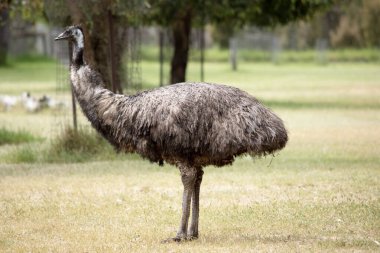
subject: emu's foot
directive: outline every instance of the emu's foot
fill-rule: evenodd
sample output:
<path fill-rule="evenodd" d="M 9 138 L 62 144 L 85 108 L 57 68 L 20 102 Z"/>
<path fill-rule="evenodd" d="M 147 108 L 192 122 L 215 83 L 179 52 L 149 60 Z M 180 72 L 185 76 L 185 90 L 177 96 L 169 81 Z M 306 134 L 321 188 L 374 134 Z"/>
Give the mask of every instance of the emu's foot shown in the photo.
<path fill-rule="evenodd" d="M 163 243 L 170 243 L 174 242 L 178 243 L 183 242 L 186 240 L 186 237 L 183 237 L 177 236 L 175 237 L 166 239 L 160 242 Z"/>
<path fill-rule="evenodd" d="M 174 242 L 179 243 L 187 241 L 192 241 L 198 239 L 198 236 L 178 236 L 178 235 L 175 237 L 166 239 L 160 242 L 163 243 L 170 243 Z"/>
<path fill-rule="evenodd" d="M 198 239 L 198 235 L 190 235 L 188 236 L 187 236 L 186 240 L 190 241 L 197 240 Z"/>

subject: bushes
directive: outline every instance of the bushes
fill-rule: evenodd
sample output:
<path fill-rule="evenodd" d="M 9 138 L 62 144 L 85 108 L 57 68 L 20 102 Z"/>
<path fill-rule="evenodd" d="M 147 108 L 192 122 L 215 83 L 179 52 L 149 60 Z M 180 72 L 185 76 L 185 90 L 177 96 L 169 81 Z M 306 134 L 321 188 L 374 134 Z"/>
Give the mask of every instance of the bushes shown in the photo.
<path fill-rule="evenodd" d="M 47 155 L 45 159 L 48 162 L 82 162 L 90 160 L 104 160 L 113 159 L 117 156 L 111 145 L 107 142 L 100 136 L 92 130 L 81 129 L 75 130 L 71 128 L 66 128 L 57 138 L 52 141 L 48 150 Z"/>
<path fill-rule="evenodd" d="M 0 160 L 10 163 L 33 163 L 37 162 L 42 163 L 63 163 L 82 162 L 96 160 L 112 160 L 119 157 L 114 150 L 112 146 L 96 133 L 92 130 L 81 129 L 77 130 L 70 128 L 66 128 L 64 131 L 51 141 L 43 142 L 37 142 L 42 138 L 38 138 L 25 131 L 21 132 L 13 132 L 5 129 L 1 129 L 0 134 L 2 133 L 7 139 L 0 137 L 0 140 L 8 140 L 7 144 L 18 144 L 15 146 L 10 147 L 5 155 L 0 156 Z M 25 142 L 30 142 L 26 144 Z"/>

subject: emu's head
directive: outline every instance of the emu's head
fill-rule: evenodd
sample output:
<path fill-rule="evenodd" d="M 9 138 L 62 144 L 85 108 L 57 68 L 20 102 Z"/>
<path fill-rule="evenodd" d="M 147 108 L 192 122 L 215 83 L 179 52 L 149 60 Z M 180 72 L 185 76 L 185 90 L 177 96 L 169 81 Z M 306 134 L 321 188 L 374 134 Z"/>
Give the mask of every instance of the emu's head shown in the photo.
<path fill-rule="evenodd" d="M 64 32 L 63 32 L 54 39 L 57 40 L 68 40 L 74 42 L 76 42 L 78 45 L 83 47 L 83 45 L 84 37 L 82 28 L 79 26 L 70 26 L 66 28 Z"/>

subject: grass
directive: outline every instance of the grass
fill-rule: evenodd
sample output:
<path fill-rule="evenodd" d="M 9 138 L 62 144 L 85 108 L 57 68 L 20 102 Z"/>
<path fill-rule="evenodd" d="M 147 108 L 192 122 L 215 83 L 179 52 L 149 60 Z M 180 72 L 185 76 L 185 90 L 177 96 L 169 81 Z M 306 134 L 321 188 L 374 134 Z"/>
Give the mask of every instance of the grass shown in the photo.
<path fill-rule="evenodd" d="M 82 162 L 90 160 L 105 160 L 114 159 L 116 156 L 115 152 L 111 145 L 98 134 L 91 130 L 80 128 L 77 131 L 70 127 L 66 127 L 66 129 L 55 138 L 50 145 L 47 151 L 47 155 L 41 158 L 44 162 Z"/>
<path fill-rule="evenodd" d="M 97 160 L 97 140 L 89 140 L 87 146 L 95 155 L 85 162 L 59 163 L 46 162 L 49 157 L 33 159 L 33 155 L 44 149 L 56 139 L 54 132 L 57 117 L 47 112 L 40 114 L 28 114 L 17 110 L 12 113 L 0 112 L 0 127 L 15 129 L 26 126 L 31 134 L 45 138 L 45 142 L 0 146 L 0 251 L 7 252 L 232 252 L 279 252 L 330 252 L 345 251 L 375 252 L 380 250 L 380 125 L 379 102 L 380 90 L 380 73 L 378 64 L 329 64 L 325 66 L 310 64 L 282 65 L 243 63 L 237 72 L 232 72 L 227 64 L 214 62 L 206 64 L 206 81 L 232 84 L 256 96 L 283 118 L 290 134 L 290 139 L 286 148 L 277 157 L 254 160 L 248 157 L 239 158 L 232 166 L 220 168 L 206 167 L 201 190 L 200 238 L 196 241 L 179 244 L 161 244 L 160 240 L 175 235 L 180 217 L 182 183 L 177 169 L 167 165 L 159 167 L 130 154 L 124 158 L 108 156 Z M 158 69 L 157 64 L 143 61 L 142 66 L 144 87 L 156 87 Z M 12 81 L 12 85 L 22 84 L 42 91 L 54 88 L 54 80 L 47 75 L 37 86 L 17 80 Z M 193 62 L 189 66 L 188 79 L 199 80 L 199 65 Z M 3 160 L 16 149 L 20 150 L 22 164 Z M 71 141 L 82 138 L 73 136 L 64 146 L 81 156 Z M 9 88 L 6 81 L 0 80 L 0 93 Z M 49 66 L 40 73 L 48 72 L 53 66 Z M 81 125 L 87 122 L 80 117 Z"/>
<path fill-rule="evenodd" d="M 36 141 L 41 139 L 24 130 L 21 130 L 15 131 L 4 128 L 6 127 L 1 127 L 3 128 L 0 128 L 0 147 L 1 145 L 10 144 L 18 144 L 27 142 L 31 142 Z"/>
<path fill-rule="evenodd" d="M 352 63 L 338 64 L 334 64 L 323 66 L 312 64 L 297 64 L 275 65 L 268 63 L 257 64 L 253 63 L 245 63 L 238 66 L 238 71 L 232 71 L 230 66 L 225 63 L 207 63 L 205 66 L 205 80 L 209 82 L 219 83 L 223 83 L 236 86 L 254 95 L 266 104 L 275 108 L 294 109 L 324 108 L 329 109 L 335 108 L 340 109 L 380 109 L 380 101 L 378 98 L 380 94 L 379 85 L 380 73 L 378 64 L 356 64 Z M 159 72 L 157 64 L 146 62 L 142 62 L 143 76 L 143 81 L 148 88 L 157 87 L 157 75 Z M 200 76 L 199 71 L 200 67 L 198 63 L 192 62 L 189 66 L 187 79 L 193 81 L 200 81 Z M 169 66 L 165 65 L 165 70 L 169 70 Z"/>
<path fill-rule="evenodd" d="M 39 145 L 25 145 L 20 147 L 15 148 L 12 152 L 7 153 L 3 158 L 5 162 L 17 164 L 15 163 L 34 163 L 38 161 L 39 161 L 39 154 L 41 154 L 41 150 L 37 149 L 35 149 L 36 146 L 38 147 Z"/>
<path fill-rule="evenodd" d="M 92 130 L 81 127 L 75 131 L 72 127 L 67 127 L 49 142 L 41 144 L 37 143 L 21 146 L 15 146 L 8 152 L 2 156 L 4 162 L 13 164 L 26 163 L 72 163 L 85 162 L 97 160 L 107 160 L 122 159 L 115 151 L 111 145 L 98 134 Z"/>
<path fill-rule="evenodd" d="M 295 160 L 293 168 L 282 168 L 283 159 L 278 159 L 267 169 L 267 160 L 252 164 L 251 160 L 241 159 L 233 167 L 221 169 L 207 168 L 201 194 L 201 236 L 198 241 L 181 244 L 161 244 L 159 240 L 175 234 L 179 219 L 181 186 L 177 170 L 167 166 L 161 169 L 148 163 L 139 161 L 117 162 L 102 162 L 72 165 L 19 166 L 15 169 L 8 166 L 2 167 L 2 175 L 7 178 L 1 183 L 2 199 L 2 212 L 1 247 L 15 251 L 29 251 L 35 249 L 40 251 L 79 252 L 93 251 L 120 252 L 146 252 L 191 251 L 212 252 L 253 251 L 319 251 L 354 250 L 373 251 L 379 249 L 375 242 L 379 235 L 380 206 L 378 200 L 379 187 L 378 170 L 374 168 L 358 168 L 336 166 L 329 169 L 318 167 L 297 169 L 299 165 Z"/>
<path fill-rule="evenodd" d="M 380 63 L 380 53 L 377 48 L 357 49 L 336 49 L 328 50 L 323 54 L 317 54 L 316 50 L 311 49 L 305 50 L 282 50 L 278 52 L 276 58 L 269 49 L 268 51 L 253 49 L 242 48 L 238 50 L 238 60 L 246 63 L 249 62 L 262 62 L 260 63 L 269 62 L 275 62 L 276 64 L 295 63 L 315 63 L 319 64 L 334 63 L 340 62 L 341 63 L 354 62 L 358 63 L 365 62 Z M 228 62 L 230 58 L 230 53 L 228 49 L 221 49 L 217 47 L 212 47 L 205 50 L 205 58 L 207 62 Z M 160 48 L 146 45 L 142 47 L 141 54 L 142 60 L 157 62 Z M 199 61 L 200 57 L 200 50 L 195 49 L 191 49 L 189 57 L 191 61 Z M 167 47 L 164 51 L 165 60 L 170 61 L 171 52 Z"/>
<path fill-rule="evenodd" d="M 50 92 L 49 93 L 55 92 L 55 88 L 53 84 L 56 79 L 56 67 L 55 63 L 52 59 L 48 59 L 44 57 L 28 55 L 17 59 L 12 59 L 7 67 L 0 67 L 0 74 L 1 78 L 0 85 L 0 94 L 17 95 L 21 95 L 22 92 L 29 91 L 32 95 Z"/>

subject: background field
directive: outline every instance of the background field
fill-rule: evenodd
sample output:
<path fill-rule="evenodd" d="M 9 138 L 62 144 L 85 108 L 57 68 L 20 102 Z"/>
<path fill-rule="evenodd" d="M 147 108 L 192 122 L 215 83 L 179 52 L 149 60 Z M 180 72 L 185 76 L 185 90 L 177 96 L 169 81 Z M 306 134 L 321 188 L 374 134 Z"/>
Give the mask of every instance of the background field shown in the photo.
<path fill-rule="evenodd" d="M 30 164 L 9 158 L 28 147 L 34 155 L 47 147 L 57 134 L 55 124 L 57 118 L 51 110 L 29 115 L 18 107 L 12 112 L 0 112 L 0 127 L 26 130 L 41 138 L 33 143 L 0 146 L 0 251 L 12 252 L 223 252 L 274 251 L 278 252 L 301 251 L 380 251 L 380 68 L 379 64 L 359 63 L 344 63 L 324 65 L 306 64 L 275 65 L 268 63 L 243 63 L 237 72 L 232 72 L 227 64 L 214 62 L 206 64 L 206 80 L 210 82 L 230 84 L 247 91 L 257 97 L 283 118 L 290 134 L 288 146 L 278 156 L 255 160 L 248 157 L 239 158 L 233 166 L 221 168 L 206 167 L 201 193 L 200 237 L 197 241 L 179 244 L 160 244 L 161 240 L 175 235 L 180 216 L 182 186 L 177 169 L 167 165 L 159 167 L 132 155 L 79 163 L 48 163 L 38 157 Z M 55 65 L 53 61 L 40 60 L 19 62 L 7 68 L 0 68 L 0 94 L 19 94 L 27 89 L 34 95 L 55 94 Z M 158 66 L 151 62 L 142 62 L 143 80 L 146 88 L 156 87 Z M 191 62 L 188 80 L 199 80 L 199 65 Z"/>

